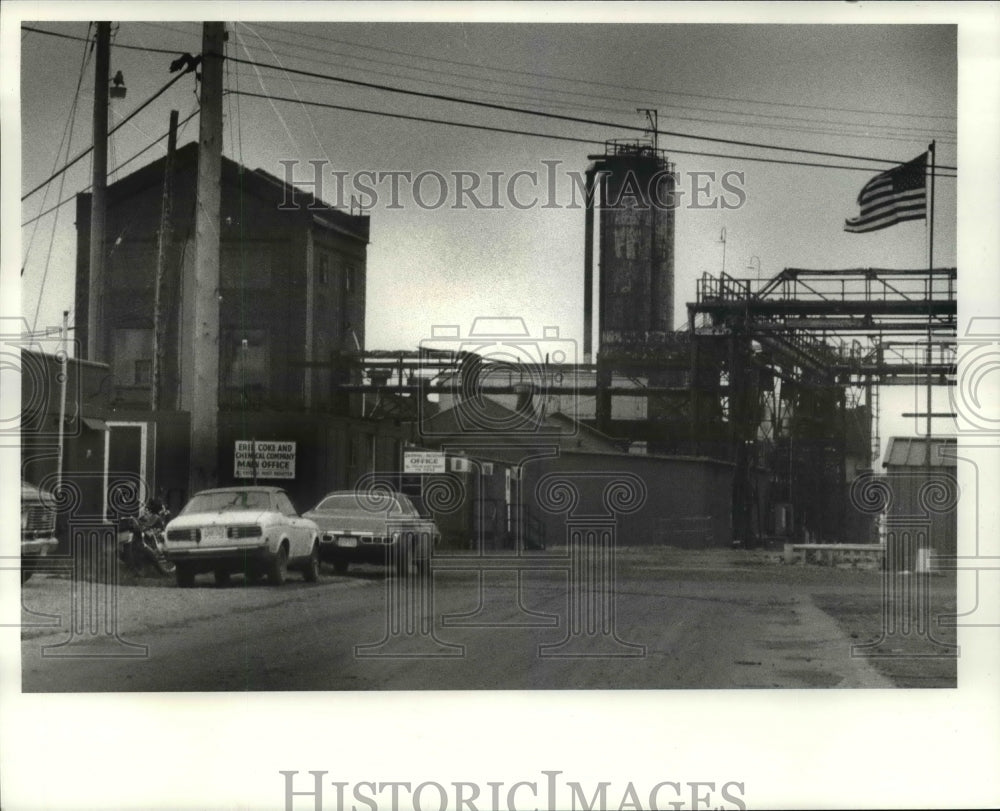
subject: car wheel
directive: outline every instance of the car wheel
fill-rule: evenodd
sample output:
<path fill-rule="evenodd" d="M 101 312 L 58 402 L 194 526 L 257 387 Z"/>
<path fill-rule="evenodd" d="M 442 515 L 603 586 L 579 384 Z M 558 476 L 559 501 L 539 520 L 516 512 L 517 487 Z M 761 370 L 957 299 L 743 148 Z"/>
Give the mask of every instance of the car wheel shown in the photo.
<path fill-rule="evenodd" d="M 306 582 L 314 583 L 319 580 L 320 568 L 319 552 L 318 543 L 314 542 L 309 558 L 303 570 L 303 577 Z"/>
<path fill-rule="evenodd" d="M 287 576 L 288 554 L 288 547 L 283 543 L 279 548 L 274 558 L 271 562 L 268 569 L 268 581 L 271 586 L 280 586 L 284 584 Z"/>
<path fill-rule="evenodd" d="M 195 577 L 194 570 L 187 565 L 177 564 L 175 572 L 176 582 L 179 587 L 186 588 L 193 586 Z"/>
<path fill-rule="evenodd" d="M 219 568 L 214 571 L 214 577 L 216 585 L 220 586 L 220 587 L 228 585 L 230 581 L 230 571 L 227 569 Z"/>
<path fill-rule="evenodd" d="M 333 560 L 332 565 L 335 573 L 339 575 L 345 575 L 348 571 L 349 563 L 346 559 L 338 558 Z"/>

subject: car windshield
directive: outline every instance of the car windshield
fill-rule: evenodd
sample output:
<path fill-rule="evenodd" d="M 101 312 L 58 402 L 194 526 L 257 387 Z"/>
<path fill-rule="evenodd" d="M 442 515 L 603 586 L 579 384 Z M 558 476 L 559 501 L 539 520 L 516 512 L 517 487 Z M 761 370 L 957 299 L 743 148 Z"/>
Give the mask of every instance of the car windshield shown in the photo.
<path fill-rule="evenodd" d="M 267 492 L 240 490 L 203 493 L 195 495 L 182 510 L 181 514 L 186 514 L 208 512 L 219 512 L 250 509 L 270 509 L 270 496 Z"/>
<path fill-rule="evenodd" d="M 349 492 L 332 494 L 324 498 L 314 509 L 321 512 L 361 511 L 379 513 L 396 507 L 395 500 L 385 494 L 376 492 L 361 493 Z"/>

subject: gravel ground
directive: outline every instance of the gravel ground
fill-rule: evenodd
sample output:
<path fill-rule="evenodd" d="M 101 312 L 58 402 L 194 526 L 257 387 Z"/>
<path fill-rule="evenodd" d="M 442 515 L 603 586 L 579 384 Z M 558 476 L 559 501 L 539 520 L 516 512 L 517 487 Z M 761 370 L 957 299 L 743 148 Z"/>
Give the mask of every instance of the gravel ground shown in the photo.
<path fill-rule="evenodd" d="M 957 682 L 956 629 L 938 621 L 939 616 L 956 613 L 955 577 L 898 575 L 888 586 L 882 572 L 873 566 L 784 565 L 781 552 L 774 550 L 686 550 L 667 547 L 624 547 L 617 550 L 616 578 L 622 589 L 639 583 L 645 588 L 673 582 L 714 584 L 737 583 L 774 584 L 776 596 L 783 586 L 793 585 L 807 594 L 813 605 L 831 618 L 858 646 L 855 653 L 866 660 L 899 687 L 955 687 Z M 115 593 L 121 630 L 128 632 L 131 616 L 149 615 L 150 603 L 164 628 L 193 613 L 204 618 L 267 608 L 287 599 L 289 589 L 301 588 L 294 574 L 286 588 L 255 587 L 176 589 L 172 577 L 156 576 L 138 577 L 124 571 Z M 29 639 L 67 632 L 71 585 L 67 574 L 38 573 L 22 587 L 22 639 Z M 364 579 L 335 577 L 326 569 L 321 587 L 336 589 L 361 588 Z M 922 589 L 928 600 L 921 616 L 910 607 L 916 589 Z M 914 618 L 928 627 L 901 627 L 900 622 Z M 887 610 L 883 609 L 886 592 L 891 592 Z M 373 567 L 372 576 L 383 576 Z"/>
<path fill-rule="evenodd" d="M 898 687 L 957 687 L 957 653 L 956 628 L 946 619 L 956 613 L 957 591 L 954 575 L 897 575 L 889 582 L 882 571 L 873 565 L 785 565 L 781 550 L 690 550 L 638 547 L 620 550 L 618 570 L 622 579 L 641 571 L 646 578 L 744 582 L 768 582 L 805 586 L 814 604 L 831 617 L 857 643 L 856 654 L 865 658 Z M 914 604 L 919 590 L 926 590 L 926 608 Z M 916 627 L 925 621 L 926 628 Z"/>

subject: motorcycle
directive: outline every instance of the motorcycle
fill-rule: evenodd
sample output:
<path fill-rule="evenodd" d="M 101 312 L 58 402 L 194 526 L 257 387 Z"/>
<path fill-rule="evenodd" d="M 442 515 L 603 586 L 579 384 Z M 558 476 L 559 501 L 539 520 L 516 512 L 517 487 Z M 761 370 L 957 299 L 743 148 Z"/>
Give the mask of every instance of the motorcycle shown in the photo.
<path fill-rule="evenodd" d="M 127 516 L 122 523 L 122 535 L 128 535 L 119 545 L 119 558 L 135 575 L 142 576 L 150 565 L 160 575 L 173 575 L 176 569 L 175 565 L 168 560 L 164 552 L 164 541 L 163 534 L 170 512 L 156 500 L 141 509 L 138 516 Z"/>

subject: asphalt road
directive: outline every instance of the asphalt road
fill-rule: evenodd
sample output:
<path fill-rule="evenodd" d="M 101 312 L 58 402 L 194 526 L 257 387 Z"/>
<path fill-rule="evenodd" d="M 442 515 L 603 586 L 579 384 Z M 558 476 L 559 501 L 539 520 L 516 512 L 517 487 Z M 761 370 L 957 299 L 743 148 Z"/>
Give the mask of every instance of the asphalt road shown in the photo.
<path fill-rule="evenodd" d="M 432 581 L 402 580 L 376 567 L 359 567 L 343 578 L 326 571 L 318 584 L 305 584 L 292 575 L 286 586 L 246 585 L 239 577 L 221 589 L 205 574 L 188 590 L 165 583 L 111 587 L 73 583 L 67 578 L 36 576 L 23 588 L 22 688 L 25 692 L 502 689 L 599 689 L 892 687 L 892 683 L 862 658 L 850 655 L 852 640 L 812 599 L 818 589 L 878 589 L 877 572 L 799 571 L 780 566 L 747 566 L 722 553 L 677 561 L 624 556 L 613 571 L 576 571 L 559 563 L 546 569 L 535 562 L 483 571 L 474 560 L 452 560 L 435 571 Z"/>

